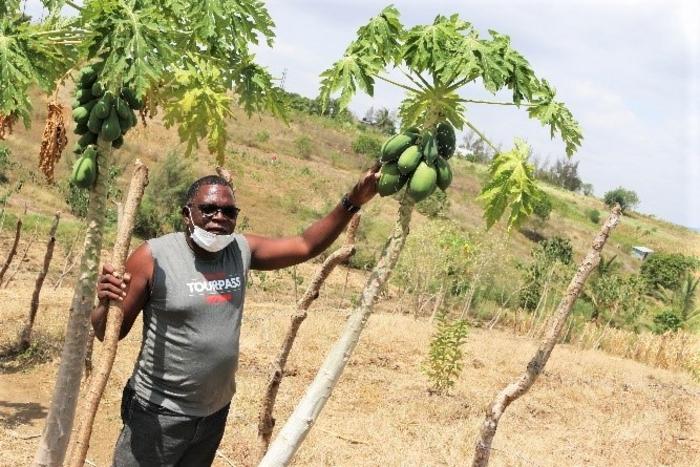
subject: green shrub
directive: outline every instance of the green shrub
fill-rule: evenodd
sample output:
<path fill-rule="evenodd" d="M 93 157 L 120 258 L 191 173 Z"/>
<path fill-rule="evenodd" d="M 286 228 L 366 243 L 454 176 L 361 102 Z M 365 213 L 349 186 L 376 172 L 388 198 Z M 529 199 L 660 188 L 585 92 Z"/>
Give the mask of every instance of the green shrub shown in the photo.
<path fill-rule="evenodd" d="M 260 143 L 264 143 L 268 141 L 270 138 L 270 133 L 265 130 L 263 130 L 255 134 L 255 140 Z"/>
<path fill-rule="evenodd" d="M 530 311 L 535 310 L 540 301 L 545 283 L 549 280 L 550 270 L 554 271 L 557 262 L 563 265 L 570 265 L 573 260 L 573 249 L 570 240 L 562 237 L 554 236 L 537 244 L 533 249 L 531 253 L 533 260 L 529 265 L 522 267 L 524 284 L 519 293 L 519 306 Z"/>
<path fill-rule="evenodd" d="M 654 318 L 654 325 L 653 329 L 655 333 L 662 334 L 669 331 L 675 332 L 682 327 L 683 321 L 673 312 L 668 310 L 657 314 Z"/>
<path fill-rule="evenodd" d="M 364 154 L 372 158 L 379 158 L 382 142 L 379 138 L 369 134 L 360 134 L 352 143 L 351 148 L 352 146 L 353 151 L 359 154 Z"/>
<path fill-rule="evenodd" d="M 433 219 L 446 216 L 449 210 L 450 202 L 444 191 L 437 189 L 434 193 L 424 200 L 418 202 L 415 206 L 416 210 L 427 217 Z"/>
<path fill-rule="evenodd" d="M 588 211 L 588 217 L 591 222 L 595 224 L 599 224 L 600 220 L 600 212 L 596 209 L 592 209 Z"/>
<path fill-rule="evenodd" d="M 547 258 L 551 260 L 556 260 L 566 265 L 572 264 L 573 258 L 573 248 L 570 240 L 569 239 L 557 236 L 554 236 L 543 241 L 538 245 L 542 250 Z"/>
<path fill-rule="evenodd" d="M 134 232 L 143 238 L 153 238 L 169 232 L 182 230 L 184 227 L 182 219 L 181 210 L 187 190 L 192 182 L 194 177 L 189 160 L 172 150 L 161 163 L 155 167 L 151 173 L 150 180 L 145 192 L 135 220 Z"/>
<path fill-rule="evenodd" d="M 678 289 L 687 273 L 696 269 L 698 265 L 698 259 L 680 254 L 670 254 L 661 252 L 657 252 L 648 257 L 642 264 L 640 271 L 641 276 L 644 277 L 649 287 L 649 292 L 659 291 L 663 288 L 674 290 Z"/>
<path fill-rule="evenodd" d="M 312 153 L 313 145 L 312 141 L 307 135 L 302 135 L 295 140 L 294 144 L 297 154 L 304 159 L 309 159 Z"/>
<path fill-rule="evenodd" d="M 466 320 L 462 319 L 452 320 L 448 318 L 447 313 L 443 312 L 436 316 L 436 331 L 431 339 L 428 356 L 422 367 L 423 372 L 429 377 L 433 391 L 439 394 L 445 394 L 455 383 L 463 368 L 464 353 L 462 349 L 468 334 L 468 325 Z"/>
<path fill-rule="evenodd" d="M 552 209 L 552 204 L 549 196 L 543 193 L 543 195 L 536 200 L 533 209 L 533 214 L 538 217 L 541 221 L 545 222 L 549 219 Z"/>
<path fill-rule="evenodd" d="M 11 158 L 11 152 L 9 148 L 3 144 L 4 145 L 0 145 L 0 183 L 6 183 L 8 180 L 7 176 L 7 172 L 10 167 L 11 163 L 10 156 Z"/>
<path fill-rule="evenodd" d="M 639 199 L 637 195 L 634 191 L 626 189 L 622 187 L 619 187 L 614 190 L 609 191 L 604 194 L 604 201 L 607 206 L 612 207 L 617 203 L 620 205 L 622 211 L 625 212 L 632 210 L 639 204 Z"/>

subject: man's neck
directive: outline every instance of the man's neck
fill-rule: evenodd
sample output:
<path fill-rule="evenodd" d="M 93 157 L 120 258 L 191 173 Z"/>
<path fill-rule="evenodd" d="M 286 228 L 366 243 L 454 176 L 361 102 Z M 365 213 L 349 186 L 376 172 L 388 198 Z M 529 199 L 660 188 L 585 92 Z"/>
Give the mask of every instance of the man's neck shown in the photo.
<path fill-rule="evenodd" d="M 195 257 L 200 258 L 204 260 L 212 260 L 217 258 L 221 252 L 210 252 L 202 248 L 195 243 L 192 239 L 190 233 L 185 229 L 184 234 L 186 242 L 193 253 L 194 253 Z"/>

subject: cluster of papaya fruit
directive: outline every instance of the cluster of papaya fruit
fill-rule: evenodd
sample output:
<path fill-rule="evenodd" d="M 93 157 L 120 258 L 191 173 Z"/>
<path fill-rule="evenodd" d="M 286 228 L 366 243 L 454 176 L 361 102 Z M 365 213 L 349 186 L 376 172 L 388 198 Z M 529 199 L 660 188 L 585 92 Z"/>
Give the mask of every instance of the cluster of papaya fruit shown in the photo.
<path fill-rule="evenodd" d="M 126 87 L 120 89 L 119 96 L 105 89 L 98 78 L 99 70 L 92 66 L 86 66 L 80 70 L 79 76 L 74 97 L 72 115 L 76 125 L 74 132 L 80 136 L 73 152 L 79 157 L 74 164 L 71 180 L 75 185 L 84 188 L 90 188 L 95 182 L 97 175 L 97 150 L 96 145 L 99 138 L 111 143 L 115 149 L 121 148 L 124 141 L 123 137 L 129 129 L 135 126 L 138 121 L 135 111 L 143 108 L 143 103 L 137 99 L 132 90 Z"/>
<path fill-rule="evenodd" d="M 422 131 L 416 127 L 409 128 L 385 141 L 381 149 L 381 158 L 382 166 L 378 183 L 378 191 L 381 196 L 387 196 L 397 192 L 406 184 L 408 194 L 417 202 L 426 198 L 432 194 L 437 187 L 445 191 L 452 181 L 452 172 L 447 160 L 453 155 L 456 145 L 456 138 L 454 128 L 446 121 L 438 124 L 435 129 Z"/>

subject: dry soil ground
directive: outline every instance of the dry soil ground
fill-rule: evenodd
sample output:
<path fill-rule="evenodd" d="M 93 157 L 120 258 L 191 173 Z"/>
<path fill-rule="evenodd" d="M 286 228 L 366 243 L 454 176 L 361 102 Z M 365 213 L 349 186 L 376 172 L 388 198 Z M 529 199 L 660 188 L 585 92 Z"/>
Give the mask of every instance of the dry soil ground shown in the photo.
<path fill-rule="evenodd" d="M 468 465 L 483 411 L 496 392 L 521 372 L 538 343 L 501 331 L 473 330 L 466 345 L 466 367 L 449 396 L 430 395 L 420 366 L 426 354 L 432 327 L 427 320 L 390 312 L 388 300 L 379 305 L 331 399 L 295 459 L 295 465 L 391 466 Z M 527 395 L 514 403 L 503 417 L 495 441 L 491 465 L 498 466 L 700 466 L 700 386 L 684 373 L 668 372 L 600 353 L 561 346 L 556 348 L 544 374 Z M 259 398 L 267 377 L 269 364 L 285 331 L 294 300 L 287 274 L 266 277 L 268 291 L 253 286 L 248 297 L 243 327 L 238 388 L 216 465 L 253 465 Z M 30 463 L 50 401 L 58 357 L 48 362 L 0 374 L 0 466 L 22 466 Z M 353 272 L 344 293 L 345 271 L 336 271 L 302 327 L 288 366 L 291 374 L 282 381 L 276 413 L 281 427 L 343 326 L 351 297 L 362 287 L 363 277 Z M 122 386 L 130 374 L 140 343 L 139 323 L 123 342 L 96 421 L 88 459 L 96 466 L 110 465 L 112 448 L 121 425 L 119 409 Z M 32 286 L 28 281 L 0 291 L 2 342 L 7 342 L 17 333 L 30 299 Z M 62 335 L 71 289 L 45 290 L 36 329 L 48 341 Z M 303 278 L 312 274 L 312 264 L 300 269 Z"/>

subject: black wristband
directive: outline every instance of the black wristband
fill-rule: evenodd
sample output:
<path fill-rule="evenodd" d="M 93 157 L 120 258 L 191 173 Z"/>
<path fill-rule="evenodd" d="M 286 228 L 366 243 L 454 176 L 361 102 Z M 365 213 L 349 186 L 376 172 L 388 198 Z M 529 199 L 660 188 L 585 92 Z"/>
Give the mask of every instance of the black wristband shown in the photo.
<path fill-rule="evenodd" d="M 341 199 L 340 204 L 341 206 L 346 212 L 354 214 L 360 210 L 360 206 L 357 206 L 352 203 L 349 198 L 348 194 L 345 194 Z"/>

